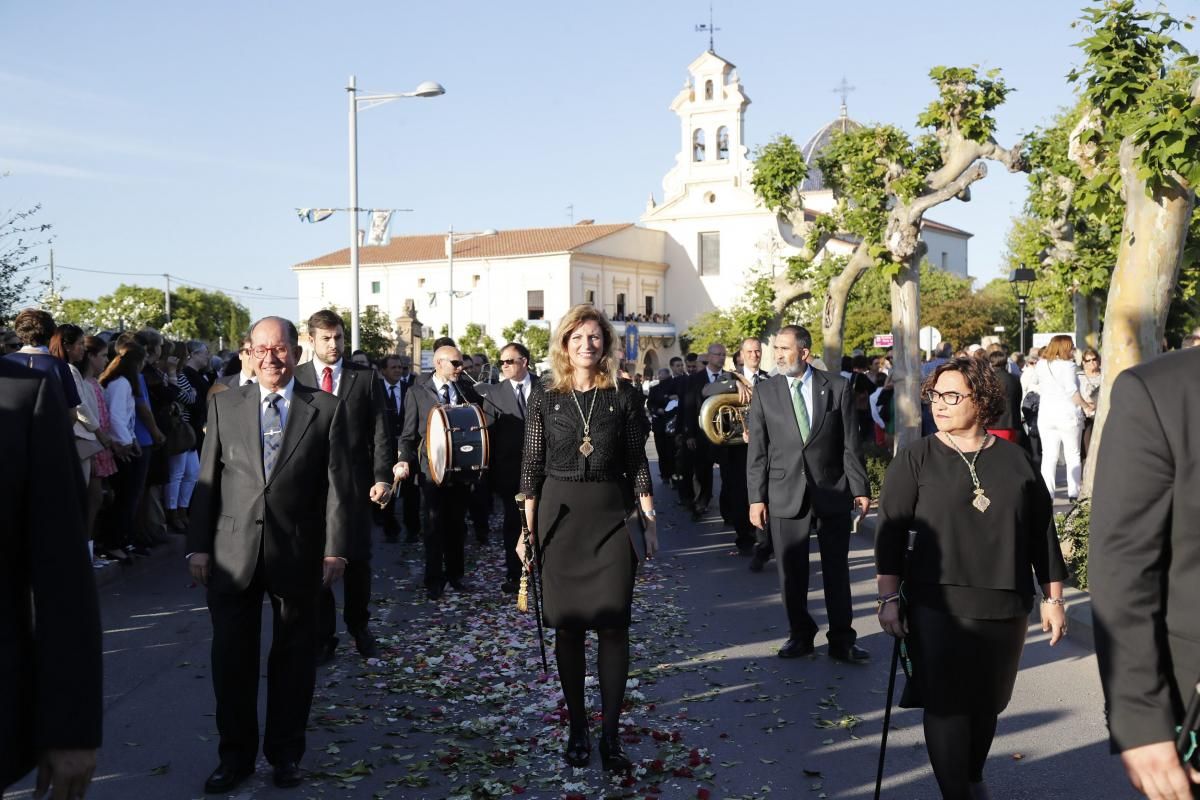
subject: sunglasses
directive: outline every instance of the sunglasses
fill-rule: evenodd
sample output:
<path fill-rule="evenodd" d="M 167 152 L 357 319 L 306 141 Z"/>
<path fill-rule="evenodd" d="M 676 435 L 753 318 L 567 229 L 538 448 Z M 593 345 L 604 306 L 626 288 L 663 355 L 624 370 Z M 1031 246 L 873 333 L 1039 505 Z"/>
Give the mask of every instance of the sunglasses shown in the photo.
<path fill-rule="evenodd" d="M 455 359 L 439 359 L 443 361 L 446 361 L 456 368 L 461 368 L 463 365 L 463 361 Z"/>
<path fill-rule="evenodd" d="M 1083 359 L 1083 363 L 1091 363 L 1096 362 L 1099 360 L 1096 358 L 1092 357 L 1088 357 Z"/>
<path fill-rule="evenodd" d="M 506 359 L 500 359 L 499 363 L 504 366 L 508 366 L 518 364 L 525 359 L 519 357 L 518 358 Z"/>

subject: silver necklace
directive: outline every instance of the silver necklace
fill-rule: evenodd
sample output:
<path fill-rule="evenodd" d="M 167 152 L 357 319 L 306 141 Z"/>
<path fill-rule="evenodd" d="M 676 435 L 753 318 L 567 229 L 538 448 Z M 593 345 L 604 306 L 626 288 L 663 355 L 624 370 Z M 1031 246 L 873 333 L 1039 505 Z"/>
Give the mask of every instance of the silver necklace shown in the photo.
<path fill-rule="evenodd" d="M 583 423 L 583 433 L 582 442 L 577 450 L 586 458 L 595 450 L 591 443 L 590 430 L 590 419 L 594 410 L 599 392 L 598 389 L 594 389 L 591 405 L 586 416 L 584 415 L 581 405 L 578 400 L 577 391 L 573 389 L 571 395 L 574 400 Z"/>
<path fill-rule="evenodd" d="M 973 484 L 975 497 L 971 503 L 980 513 L 985 512 L 990 505 L 990 499 L 986 496 L 985 491 L 980 485 L 975 464 L 981 451 L 986 448 L 990 442 L 992 435 L 986 434 L 981 445 L 969 461 L 952 435 L 947 431 L 946 436 L 958 454 L 968 467 Z"/>

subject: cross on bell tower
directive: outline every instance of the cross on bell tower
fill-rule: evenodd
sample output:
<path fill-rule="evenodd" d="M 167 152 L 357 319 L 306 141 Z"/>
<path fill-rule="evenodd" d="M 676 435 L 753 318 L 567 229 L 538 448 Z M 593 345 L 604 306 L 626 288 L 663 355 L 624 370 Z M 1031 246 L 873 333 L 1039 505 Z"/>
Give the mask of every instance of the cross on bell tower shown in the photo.
<path fill-rule="evenodd" d="M 715 52 L 714 45 L 714 33 L 722 29 L 714 26 L 713 19 L 713 10 L 711 2 L 709 6 L 710 16 L 708 24 L 699 24 L 695 25 L 695 32 L 703 33 L 707 32 L 709 36 L 709 43 L 708 52 Z"/>

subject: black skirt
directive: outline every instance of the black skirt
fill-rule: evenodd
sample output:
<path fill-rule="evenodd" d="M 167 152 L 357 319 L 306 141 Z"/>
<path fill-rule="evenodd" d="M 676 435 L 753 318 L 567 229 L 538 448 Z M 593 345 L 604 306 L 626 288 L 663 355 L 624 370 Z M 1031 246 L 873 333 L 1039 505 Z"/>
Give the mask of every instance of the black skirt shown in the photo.
<path fill-rule="evenodd" d="M 603 629 L 630 627 L 636 556 L 626 528 L 624 494 L 618 482 L 574 482 L 547 478 L 538 501 L 537 512 L 538 539 L 541 546 L 541 568 L 544 622 L 550 627 Z"/>
<path fill-rule="evenodd" d="M 1011 700 L 1029 622 L 1028 615 L 1006 619 L 975 619 L 953 615 L 917 604 L 910 604 L 907 609 L 908 636 L 905 641 L 912 666 L 912 677 L 908 679 L 900 703 L 903 708 L 923 708 L 941 714 L 966 713 L 1000 714 Z"/>

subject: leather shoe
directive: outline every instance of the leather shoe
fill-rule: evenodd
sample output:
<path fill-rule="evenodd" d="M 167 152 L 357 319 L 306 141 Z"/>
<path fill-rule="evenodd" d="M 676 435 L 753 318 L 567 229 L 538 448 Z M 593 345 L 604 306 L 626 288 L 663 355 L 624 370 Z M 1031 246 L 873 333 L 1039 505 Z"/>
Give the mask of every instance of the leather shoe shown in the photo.
<path fill-rule="evenodd" d="M 300 785 L 303 780 L 303 772 L 297 762 L 282 762 L 274 766 L 273 782 L 276 787 L 283 788 L 292 788 Z"/>
<path fill-rule="evenodd" d="M 370 631 L 365 628 L 353 634 L 357 651 L 364 658 L 373 658 L 379 656 L 379 651 L 377 643 Z"/>
<path fill-rule="evenodd" d="M 570 767 L 586 767 L 590 760 L 591 746 L 588 728 L 577 731 L 571 731 L 563 753 L 564 760 Z"/>
<path fill-rule="evenodd" d="M 756 551 L 752 556 L 749 565 L 749 571 L 756 573 L 761 573 L 765 567 L 766 559 L 761 557 Z"/>
<path fill-rule="evenodd" d="M 502 592 L 506 594 L 517 594 L 519 590 L 519 585 L 517 581 L 507 580 L 502 582 L 500 587 Z"/>
<path fill-rule="evenodd" d="M 444 586 L 427 586 L 428 599 L 431 601 L 437 601 L 444 595 Z"/>
<path fill-rule="evenodd" d="M 471 585 L 461 578 L 457 578 L 448 580 L 449 585 L 457 591 L 462 592 L 467 592 L 472 590 Z"/>
<path fill-rule="evenodd" d="M 205 793 L 212 794 L 224 794 L 231 791 L 249 776 L 253 775 L 255 770 L 252 766 L 241 768 L 221 763 L 206 780 L 204 788 Z"/>
<path fill-rule="evenodd" d="M 632 762 L 624 751 L 619 737 L 608 737 L 602 736 L 599 743 L 599 748 L 603 769 L 610 772 L 619 772 L 629 770 L 632 766 Z"/>
<path fill-rule="evenodd" d="M 833 659 L 841 662 L 853 664 L 860 664 L 868 662 L 871 657 L 868 651 L 855 645 L 851 645 L 847 647 L 836 647 L 830 646 L 829 651 L 829 656 Z"/>
<path fill-rule="evenodd" d="M 315 661 L 316 665 L 319 666 L 330 663 L 334 660 L 337 646 L 340 641 L 338 637 L 332 637 L 322 642 L 318 642 Z"/>
<path fill-rule="evenodd" d="M 780 649 L 777 654 L 780 658 L 797 658 L 811 655 L 816 651 L 813 642 L 804 642 L 793 637 L 788 639 Z"/>

